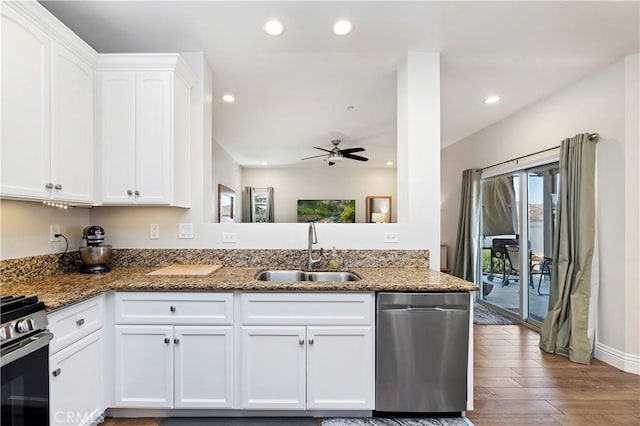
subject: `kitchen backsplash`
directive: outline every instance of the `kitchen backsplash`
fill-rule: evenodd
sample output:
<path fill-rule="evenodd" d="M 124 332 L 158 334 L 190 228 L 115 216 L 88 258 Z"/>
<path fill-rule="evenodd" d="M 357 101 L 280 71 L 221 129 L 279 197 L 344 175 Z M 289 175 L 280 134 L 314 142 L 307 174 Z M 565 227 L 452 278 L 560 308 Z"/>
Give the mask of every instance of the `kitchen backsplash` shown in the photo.
<path fill-rule="evenodd" d="M 113 249 L 112 267 L 135 266 L 165 266 L 173 264 L 220 264 L 230 267 L 301 268 L 305 270 L 307 262 L 307 251 L 298 249 L 133 249 Z M 429 267 L 429 250 L 370 250 L 338 249 L 340 264 L 345 260 L 349 268 L 368 267 Z M 65 272 L 59 264 L 59 253 L 0 261 L 0 283 L 17 282 Z M 325 253 L 322 262 L 316 266 L 316 269 L 328 268 L 329 255 Z M 319 253 L 314 250 L 314 258 Z"/>

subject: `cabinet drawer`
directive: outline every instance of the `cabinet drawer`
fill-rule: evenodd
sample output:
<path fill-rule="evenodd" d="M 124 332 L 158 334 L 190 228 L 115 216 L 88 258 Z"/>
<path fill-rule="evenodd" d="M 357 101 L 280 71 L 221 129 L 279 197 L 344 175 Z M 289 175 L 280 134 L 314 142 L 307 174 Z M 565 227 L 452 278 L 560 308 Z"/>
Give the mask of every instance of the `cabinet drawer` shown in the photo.
<path fill-rule="evenodd" d="M 49 329 L 54 335 L 53 339 L 50 344 L 50 353 L 52 354 L 63 348 L 68 346 L 95 331 L 103 327 L 104 297 L 103 295 L 81 302 L 53 312 L 48 315 Z"/>
<path fill-rule="evenodd" d="M 196 324 L 201 325 L 216 324 L 231 325 L 233 321 L 233 294 L 229 293 L 163 293 L 141 292 L 121 292 L 115 294 L 115 322 L 121 324 Z"/>
<path fill-rule="evenodd" d="M 371 325 L 373 321 L 373 295 L 369 293 L 242 293 L 241 298 L 241 311 L 242 324 L 265 324 L 284 325 L 288 324 L 307 325 Z"/>

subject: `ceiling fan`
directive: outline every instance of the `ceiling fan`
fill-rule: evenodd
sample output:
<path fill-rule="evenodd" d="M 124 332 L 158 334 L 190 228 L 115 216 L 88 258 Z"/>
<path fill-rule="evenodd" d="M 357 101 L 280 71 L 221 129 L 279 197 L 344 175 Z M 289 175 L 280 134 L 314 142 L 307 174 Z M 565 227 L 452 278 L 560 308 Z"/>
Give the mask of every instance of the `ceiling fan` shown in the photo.
<path fill-rule="evenodd" d="M 365 151 L 365 148 L 361 147 L 343 149 L 339 149 L 338 145 L 342 142 L 338 139 L 335 139 L 330 142 L 333 144 L 333 148 L 329 150 L 323 148 L 317 147 L 313 147 L 316 149 L 327 152 L 329 154 L 324 154 L 302 158 L 301 160 L 305 160 L 319 157 L 328 156 L 329 166 L 333 166 L 336 162 L 341 161 L 345 158 L 348 159 L 360 161 L 368 161 L 368 158 L 353 154 L 356 152 L 361 152 Z"/>

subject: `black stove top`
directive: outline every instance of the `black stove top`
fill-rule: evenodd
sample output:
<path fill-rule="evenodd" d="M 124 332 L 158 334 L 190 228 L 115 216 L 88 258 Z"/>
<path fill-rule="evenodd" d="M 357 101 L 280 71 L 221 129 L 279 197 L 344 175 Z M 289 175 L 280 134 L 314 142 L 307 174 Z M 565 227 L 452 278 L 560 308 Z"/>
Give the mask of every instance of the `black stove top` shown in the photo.
<path fill-rule="evenodd" d="M 1 298 L 0 299 L 0 324 L 3 325 L 14 320 L 33 313 L 44 310 L 44 302 L 39 302 L 37 296 L 6 296 Z"/>

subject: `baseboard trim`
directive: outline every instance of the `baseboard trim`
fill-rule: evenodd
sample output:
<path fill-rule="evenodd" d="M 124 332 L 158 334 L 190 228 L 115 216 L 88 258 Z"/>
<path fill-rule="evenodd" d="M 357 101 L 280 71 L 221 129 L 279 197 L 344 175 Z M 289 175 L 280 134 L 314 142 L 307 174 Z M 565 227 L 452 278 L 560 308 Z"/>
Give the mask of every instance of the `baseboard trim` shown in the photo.
<path fill-rule="evenodd" d="M 640 375 L 640 356 L 631 354 L 628 354 L 596 341 L 595 354 L 595 358 L 624 371 L 638 375 Z"/>

